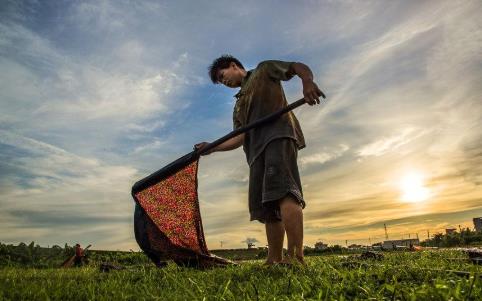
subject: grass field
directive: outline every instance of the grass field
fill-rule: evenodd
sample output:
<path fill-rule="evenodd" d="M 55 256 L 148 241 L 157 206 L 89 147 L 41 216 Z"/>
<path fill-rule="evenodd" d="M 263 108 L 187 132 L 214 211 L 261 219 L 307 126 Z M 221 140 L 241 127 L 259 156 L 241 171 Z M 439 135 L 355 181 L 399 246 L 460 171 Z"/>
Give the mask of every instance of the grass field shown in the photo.
<path fill-rule="evenodd" d="M 337 256 L 315 256 L 307 258 L 308 267 L 264 267 L 261 261 L 246 261 L 237 266 L 218 268 L 203 271 L 187 268 L 181 268 L 172 264 L 160 269 L 144 264 L 131 265 L 120 271 L 101 272 L 97 263 L 93 262 L 87 267 L 65 269 L 53 268 L 38 269 L 18 267 L 4 267 L 0 269 L 0 299 L 5 300 L 182 300 L 349 300 L 357 299 L 392 300 L 482 300 L 482 266 L 474 265 L 468 261 L 466 255 L 459 251 L 425 251 L 421 252 L 401 252 L 385 253 L 385 258 L 381 260 L 362 260 L 358 258 Z"/>

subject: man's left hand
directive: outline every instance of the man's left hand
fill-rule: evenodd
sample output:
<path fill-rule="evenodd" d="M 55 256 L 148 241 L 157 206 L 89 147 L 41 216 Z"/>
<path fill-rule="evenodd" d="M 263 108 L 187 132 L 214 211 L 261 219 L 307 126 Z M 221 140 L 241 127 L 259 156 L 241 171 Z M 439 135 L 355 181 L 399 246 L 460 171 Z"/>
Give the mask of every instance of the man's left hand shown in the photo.
<path fill-rule="evenodd" d="M 306 101 L 310 106 L 321 103 L 320 102 L 319 97 L 322 96 L 320 97 L 326 98 L 325 94 L 321 91 L 313 80 L 305 80 L 307 81 L 303 81 L 303 94 Z"/>

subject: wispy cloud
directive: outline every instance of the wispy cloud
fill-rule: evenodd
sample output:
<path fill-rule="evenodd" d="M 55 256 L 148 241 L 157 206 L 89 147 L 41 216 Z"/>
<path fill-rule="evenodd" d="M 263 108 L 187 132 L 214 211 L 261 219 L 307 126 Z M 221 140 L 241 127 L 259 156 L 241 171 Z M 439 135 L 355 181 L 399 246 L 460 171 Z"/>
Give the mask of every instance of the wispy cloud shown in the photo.
<path fill-rule="evenodd" d="M 400 133 L 390 137 L 386 137 L 362 147 L 358 152 L 358 155 L 362 157 L 371 156 L 380 156 L 385 154 L 391 151 L 395 151 L 401 147 L 422 136 L 428 133 L 423 130 L 419 130 L 412 128 L 407 128 Z"/>
<path fill-rule="evenodd" d="M 4 151 L 6 146 L 14 148 L 17 154 L 15 157 L 1 163 L 2 170 L 13 170 L 14 175 L 2 173 L 3 179 L 0 183 L 2 194 L 2 230 L 0 234 L 4 239 L 19 237 L 14 229 L 44 229 L 43 234 L 38 239 L 47 239 L 52 243 L 52 234 L 60 224 L 60 218 L 67 224 L 62 228 L 68 231 L 76 225 L 75 219 L 68 218 L 69 214 L 76 217 L 78 221 L 84 221 L 94 218 L 99 223 L 105 224 L 108 220 L 129 221 L 131 214 L 127 211 L 131 206 L 131 201 L 128 195 L 128 187 L 139 175 L 137 169 L 127 166 L 120 166 L 108 165 L 94 158 L 87 158 L 79 156 L 52 145 L 33 139 L 0 130 L 0 150 Z M 85 225 L 95 226 L 85 221 Z M 65 232 L 63 237 L 69 237 Z M 43 218 L 48 216 L 53 218 Z M 52 226 L 57 223 L 57 227 Z"/>
<path fill-rule="evenodd" d="M 342 144 L 341 143 L 334 151 L 330 152 L 325 152 L 314 154 L 307 156 L 301 157 L 300 160 L 302 167 L 312 164 L 323 164 L 340 156 L 349 149 L 349 146 Z"/>
<path fill-rule="evenodd" d="M 151 143 L 144 145 L 139 146 L 134 149 L 134 152 L 135 154 L 138 153 L 148 150 L 155 150 L 160 148 L 163 144 L 160 140 L 156 140 Z"/>

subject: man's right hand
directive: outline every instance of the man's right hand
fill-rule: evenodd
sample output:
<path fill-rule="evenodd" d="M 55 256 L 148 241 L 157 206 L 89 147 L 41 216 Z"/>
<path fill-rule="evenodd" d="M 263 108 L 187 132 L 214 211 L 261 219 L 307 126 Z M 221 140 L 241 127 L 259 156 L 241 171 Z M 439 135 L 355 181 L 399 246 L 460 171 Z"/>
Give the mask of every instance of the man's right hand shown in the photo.
<path fill-rule="evenodd" d="M 304 80 L 302 81 L 303 87 L 303 94 L 306 101 L 310 106 L 318 104 L 320 104 L 320 100 L 319 98 L 320 96 L 324 98 L 326 98 L 325 94 L 320 90 L 314 81 L 310 79 L 311 80 Z"/>
<path fill-rule="evenodd" d="M 231 138 L 230 139 L 215 147 L 206 152 L 202 153 L 202 156 L 207 155 L 208 155 L 214 152 L 227 151 L 235 149 L 243 145 L 244 141 L 245 134 L 243 133 Z M 211 143 L 206 142 L 202 142 L 194 145 L 194 150 L 196 150 L 201 153 L 206 146 Z"/>
<path fill-rule="evenodd" d="M 197 150 L 202 151 L 206 146 L 210 144 L 209 142 L 202 142 L 194 145 L 194 150 Z M 212 149 L 206 152 L 201 154 L 203 156 L 208 155 L 215 151 L 215 148 Z"/>

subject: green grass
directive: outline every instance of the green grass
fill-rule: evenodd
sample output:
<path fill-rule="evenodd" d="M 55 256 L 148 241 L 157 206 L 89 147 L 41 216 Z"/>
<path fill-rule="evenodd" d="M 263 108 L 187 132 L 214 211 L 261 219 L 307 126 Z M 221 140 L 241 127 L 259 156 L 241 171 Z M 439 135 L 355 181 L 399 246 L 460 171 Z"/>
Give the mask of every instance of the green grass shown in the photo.
<path fill-rule="evenodd" d="M 452 258 L 467 258 L 461 251 L 428 251 L 423 252 L 385 253 L 385 259 L 380 261 L 370 260 L 361 260 L 337 256 L 320 256 L 307 258 L 308 266 L 304 268 L 268 267 L 262 266 L 262 261 L 248 261 L 236 266 L 201 271 L 187 268 L 181 268 L 171 264 L 164 268 L 158 269 L 150 265 L 133 265 L 122 271 L 100 272 L 95 263 L 88 267 L 65 269 L 39 269 L 12 267 L 0 268 L 0 300 L 84 300 L 88 299 L 103 300 L 305 300 L 351 300 L 355 299 L 396 300 L 482 300 L 482 268 L 464 260 L 456 260 Z M 467 276 L 437 270 L 453 270 L 470 272 Z"/>

